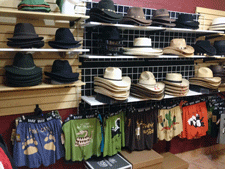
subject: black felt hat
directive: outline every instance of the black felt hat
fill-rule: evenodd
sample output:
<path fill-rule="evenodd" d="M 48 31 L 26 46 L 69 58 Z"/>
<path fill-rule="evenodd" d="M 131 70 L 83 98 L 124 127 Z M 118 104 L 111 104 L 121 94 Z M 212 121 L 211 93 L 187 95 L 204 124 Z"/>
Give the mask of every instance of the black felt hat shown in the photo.
<path fill-rule="evenodd" d="M 31 54 L 25 54 L 18 52 L 15 56 L 14 58 L 13 65 L 8 65 L 3 68 L 8 72 L 12 74 L 19 75 L 28 76 L 36 74 L 40 74 L 38 73 L 42 72 L 42 68 L 38 67 L 34 64 L 33 58 Z"/>
<path fill-rule="evenodd" d="M 79 76 L 79 73 L 73 73 L 72 70 L 71 66 L 70 66 L 68 61 L 66 60 L 55 60 L 52 67 L 52 71 L 50 72 L 44 72 L 46 76 L 48 76 L 53 79 L 60 80 L 63 82 L 63 81 L 70 80 L 70 81 L 73 80 L 77 80 Z"/>
<path fill-rule="evenodd" d="M 195 50 L 196 55 L 198 53 L 205 53 L 210 56 L 216 55 L 216 50 L 210 43 L 210 41 L 202 40 L 200 40 L 196 42 L 197 43 L 193 45 L 193 46 Z"/>
<path fill-rule="evenodd" d="M 118 28 L 113 26 L 104 26 L 102 30 L 102 38 L 106 40 L 120 41 L 122 40 L 120 36 L 120 32 Z"/>
<path fill-rule="evenodd" d="M 44 41 L 38 40 L 27 40 L 23 41 L 25 40 L 22 40 L 18 41 L 9 41 L 8 40 L 7 45 L 11 47 L 26 48 L 34 48 L 32 47 L 36 48 L 40 48 L 44 46 Z"/>
<path fill-rule="evenodd" d="M 29 23 L 19 23 L 15 25 L 13 38 L 7 38 L 10 40 L 25 40 L 23 39 L 42 40 L 43 38 L 44 37 L 39 37 L 36 33 L 33 25 Z"/>
<path fill-rule="evenodd" d="M 58 29 L 57 30 L 55 36 L 55 41 L 50 41 L 48 42 L 49 46 L 53 47 L 54 48 L 61 48 L 65 49 L 70 48 L 75 48 L 80 46 L 79 42 L 81 42 L 75 40 L 73 35 L 69 28 L 60 28 Z"/>
<path fill-rule="evenodd" d="M 177 28 L 181 28 L 192 29 L 198 29 L 199 27 L 200 26 L 195 26 L 185 25 L 181 23 L 178 23 L 177 21 L 176 26 Z"/>
<path fill-rule="evenodd" d="M 98 3 L 98 7 L 96 8 L 91 8 L 90 13 L 90 14 L 93 13 L 99 13 L 99 14 L 107 16 L 109 18 L 113 18 L 121 20 L 123 17 L 123 15 L 122 14 L 118 14 L 115 12 L 115 8 L 114 3 L 112 0 L 102 0 Z"/>
<path fill-rule="evenodd" d="M 93 13 L 91 14 L 90 15 L 90 19 L 86 20 L 89 21 L 103 22 L 106 23 L 116 23 L 120 21 L 122 19 L 117 20 L 119 19 L 112 18 L 109 18 L 103 15 L 101 15 L 97 13 Z"/>
<path fill-rule="evenodd" d="M 216 41 L 214 42 L 214 46 L 216 49 L 216 54 L 219 55 L 225 55 L 225 40 L 220 40 L 222 41 Z"/>
<path fill-rule="evenodd" d="M 186 26 L 188 28 L 193 27 L 198 29 L 199 25 L 199 22 L 195 21 L 194 22 L 194 18 L 193 15 L 189 14 L 181 14 L 178 16 L 178 20 L 177 18 L 176 23 L 178 23 L 177 25 L 178 27 L 181 23 L 182 26 Z"/>
<path fill-rule="evenodd" d="M 37 78 L 42 77 L 42 72 L 32 75 L 29 76 L 17 75 L 11 73 L 6 71 L 5 73 L 6 77 L 7 78 L 8 78 L 20 81 L 22 80 L 23 81 L 27 81 L 32 80 Z"/>
<path fill-rule="evenodd" d="M 15 87 L 22 87 L 33 86 L 40 85 L 38 84 L 42 83 L 42 78 L 38 78 L 34 80 L 29 82 L 21 82 L 12 80 L 6 79 L 6 83 L 8 86 Z"/>

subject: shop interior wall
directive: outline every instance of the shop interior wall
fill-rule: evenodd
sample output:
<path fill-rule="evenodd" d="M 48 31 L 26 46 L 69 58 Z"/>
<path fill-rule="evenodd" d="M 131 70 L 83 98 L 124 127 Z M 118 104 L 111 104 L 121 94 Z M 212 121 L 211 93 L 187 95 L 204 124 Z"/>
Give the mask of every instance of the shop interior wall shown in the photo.
<path fill-rule="evenodd" d="M 197 7 L 203 7 L 213 9 L 221 10 L 225 10 L 225 1 L 223 0 L 181 0 L 113 0 L 114 2 L 115 3 L 123 5 L 135 6 L 142 7 L 153 8 L 158 9 L 163 8 L 174 11 L 184 12 L 191 13 L 195 13 L 196 6 Z M 93 0 L 93 1 L 97 2 L 101 0 Z"/>

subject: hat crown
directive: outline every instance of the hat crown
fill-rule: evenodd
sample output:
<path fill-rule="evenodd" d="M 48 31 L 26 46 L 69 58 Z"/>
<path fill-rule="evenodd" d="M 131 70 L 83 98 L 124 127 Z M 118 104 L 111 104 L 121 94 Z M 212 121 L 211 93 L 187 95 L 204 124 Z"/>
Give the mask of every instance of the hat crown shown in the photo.
<path fill-rule="evenodd" d="M 169 13 L 167 9 L 157 9 L 159 10 L 153 11 L 153 18 L 158 17 L 169 17 Z"/>
<path fill-rule="evenodd" d="M 178 17 L 178 22 L 182 23 L 188 21 L 194 21 L 194 17 L 190 14 L 180 14 Z"/>
<path fill-rule="evenodd" d="M 52 71 L 50 72 L 54 73 L 58 73 L 63 74 L 61 73 L 68 74 L 66 73 L 70 74 L 72 73 L 72 69 L 67 60 L 55 60 L 52 66 Z"/>
<path fill-rule="evenodd" d="M 13 65 L 14 66 L 18 68 L 25 69 L 34 68 L 36 67 L 34 63 L 33 58 L 31 54 L 24 54 L 19 52 L 19 53 L 16 54 L 14 58 Z"/>
<path fill-rule="evenodd" d="M 172 39 L 170 43 L 170 46 L 173 47 L 181 49 L 185 49 L 187 47 L 185 39 Z"/>
<path fill-rule="evenodd" d="M 130 7 L 127 12 L 127 16 L 126 14 L 127 17 L 137 18 L 141 19 L 139 18 L 145 18 L 144 11 L 143 13 L 143 8 L 139 7 Z"/>
<path fill-rule="evenodd" d="M 98 4 L 98 8 L 102 9 L 100 10 L 104 9 L 102 10 L 107 9 L 108 11 L 108 9 L 112 11 L 116 11 L 115 10 L 114 2 L 111 0 L 101 0 Z"/>
<path fill-rule="evenodd" d="M 210 41 L 204 40 L 198 40 L 196 43 L 196 45 L 201 46 L 211 46 Z"/>
<path fill-rule="evenodd" d="M 69 28 L 60 28 L 58 29 L 57 30 L 55 36 L 55 41 L 65 41 L 63 42 L 71 41 L 75 41 L 74 37 L 72 33 Z"/>
<path fill-rule="evenodd" d="M 154 77 L 153 73 L 148 71 L 143 71 L 145 72 L 142 72 L 140 76 L 139 81 L 140 84 L 149 85 L 155 85 L 156 83 L 155 77 Z"/>
<path fill-rule="evenodd" d="M 102 36 L 103 34 L 103 39 L 110 40 L 118 40 L 122 39 L 120 37 L 120 32 L 118 28 L 114 26 L 105 26 L 104 28 L 103 26 Z"/>
<path fill-rule="evenodd" d="M 213 74 L 224 74 L 224 69 L 222 65 L 211 65 L 210 68 L 212 70 Z"/>
<path fill-rule="evenodd" d="M 152 38 L 135 38 L 133 44 L 133 46 L 138 47 L 151 47 L 152 46 L 151 39 Z"/>
<path fill-rule="evenodd" d="M 39 36 L 36 34 L 36 33 L 33 25 L 29 23 L 19 23 L 15 25 L 14 32 L 14 36 L 23 35 L 31 35 L 37 37 Z"/>
<path fill-rule="evenodd" d="M 113 67 L 108 67 L 107 69 L 106 67 L 103 77 L 110 80 L 122 80 L 122 72 L 119 68 Z"/>
<path fill-rule="evenodd" d="M 166 80 L 171 81 L 177 82 L 175 81 L 179 82 L 182 81 L 182 74 L 176 73 L 167 73 L 166 76 Z"/>
<path fill-rule="evenodd" d="M 204 67 L 202 67 L 198 69 L 197 73 L 197 77 L 204 78 L 212 78 L 213 77 L 213 73 L 212 70 L 208 69 L 210 68 Z"/>

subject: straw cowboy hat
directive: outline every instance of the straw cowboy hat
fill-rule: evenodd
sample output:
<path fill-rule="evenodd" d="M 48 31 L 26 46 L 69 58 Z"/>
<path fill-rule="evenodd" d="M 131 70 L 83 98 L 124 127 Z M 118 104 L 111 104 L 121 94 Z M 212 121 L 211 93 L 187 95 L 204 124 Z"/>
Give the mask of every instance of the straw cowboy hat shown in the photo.
<path fill-rule="evenodd" d="M 190 78 L 190 80 L 195 80 L 193 79 L 198 80 L 199 80 L 210 83 L 219 83 L 221 82 L 221 78 L 219 77 L 213 77 L 213 73 L 211 69 L 206 67 L 202 67 L 197 70 L 197 73 L 196 77 Z"/>
<path fill-rule="evenodd" d="M 167 73 L 166 76 L 166 78 L 164 82 L 167 86 L 167 84 L 169 85 L 179 87 L 189 87 L 189 81 L 185 79 L 182 79 L 182 75 L 178 73 Z"/>
<path fill-rule="evenodd" d="M 183 93 L 175 93 L 167 91 L 165 91 L 165 94 L 176 96 L 180 97 L 181 96 L 186 96 L 188 93 L 188 91 Z"/>
<path fill-rule="evenodd" d="M 170 46 L 167 47 L 163 49 L 163 54 L 173 54 L 183 56 L 192 56 L 194 53 L 194 48 L 192 46 L 186 45 L 186 43 L 185 39 L 180 38 L 182 39 L 176 38 L 178 39 L 172 39 L 170 43 Z"/>
<path fill-rule="evenodd" d="M 189 89 L 189 85 L 188 87 L 181 86 L 179 87 L 167 84 L 166 83 L 166 87 L 167 89 L 178 90 L 188 90 Z"/>
<path fill-rule="evenodd" d="M 156 55 L 160 55 L 162 54 L 162 50 L 160 49 L 153 49 L 152 47 L 151 38 L 147 38 L 142 37 L 138 38 L 135 38 L 133 43 L 133 47 L 131 48 L 122 48 L 125 50 L 124 54 L 135 55 L 151 55 L 155 56 Z"/>
<path fill-rule="evenodd" d="M 165 91 L 173 93 L 185 93 L 189 91 L 189 88 L 185 89 L 179 89 L 177 88 L 176 90 L 169 88 L 168 89 L 166 84 Z"/>

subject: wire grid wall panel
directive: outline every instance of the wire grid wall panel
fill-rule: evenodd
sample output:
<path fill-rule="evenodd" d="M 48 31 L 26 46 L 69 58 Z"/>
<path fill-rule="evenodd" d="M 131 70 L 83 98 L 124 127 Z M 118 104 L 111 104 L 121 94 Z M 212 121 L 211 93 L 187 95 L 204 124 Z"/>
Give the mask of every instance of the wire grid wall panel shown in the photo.
<path fill-rule="evenodd" d="M 187 45 L 191 45 L 195 43 L 196 39 L 196 33 L 187 33 L 165 32 L 157 31 L 135 30 L 121 30 L 121 38 L 123 39 L 122 44 L 126 47 L 132 47 L 134 39 L 138 37 L 144 37 L 151 38 L 152 42 L 152 47 L 155 48 L 162 48 L 166 47 L 170 45 L 170 41 L 175 38 L 184 38 L 186 41 Z M 85 53 L 87 54 L 96 55 L 100 55 L 99 50 L 100 52 L 101 47 L 99 44 L 101 41 L 101 28 L 97 27 L 87 27 L 85 28 L 84 39 L 84 47 L 88 49 L 90 49 L 90 53 Z M 117 4 L 115 6 L 116 12 L 122 14 L 123 16 L 127 14 L 127 10 L 128 10 L 130 6 L 125 6 Z M 146 17 L 146 19 L 152 19 L 152 12 L 157 9 L 143 8 L 144 13 Z M 87 5 L 87 9 L 86 14 L 89 15 L 90 8 L 97 7 L 97 3 L 95 2 L 88 2 Z M 183 12 L 170 11 L 169 10 L 170 16 L 170 18 L 175 19 L 179 18 L 177 17 Z M 198 19 L 200 15 L 199 14 L 195 14 L 185 13 L 194 16 L 196 22 Z M 173 60 L 180 60 L 180 58 L 177 58 Z M 128 59 L 131 60 L 133 59 Z"/>
<path fill-rule="evenodd" d="M 167 73 L 181 73 L 183 78 L 188 79 L 194 76 L 194 70 L 195 72 L 194 65 L 192 64 L 188 64 L 186 65 L 165 65 L 157 66 L 159 65 L 153 66 L 146 66 L 122 67 L 118 67 L 120 68 L 122 72 L 122 76 L 128 76 L 132 79 L 130 80 L 134 83 L 137 83 L 139 79 L 141 73 L 145 71 L 149 71 L 153 73 L 156 79 L 156 81 L 163 81 L 165 78 Z M 82 68 L 82 81 L 86 83 L 86 84 L 82 89 L 82 96 L 90 96 L 95 94 L 94 91 L 94 77 L 103 77 L 104 72 L 106 68 L 107 67 L 98 67 L 96 68 Z"/>

